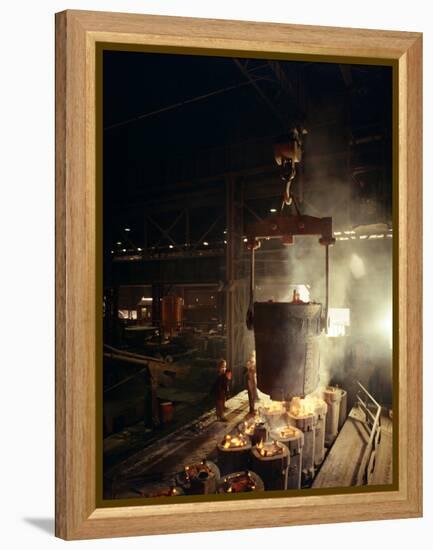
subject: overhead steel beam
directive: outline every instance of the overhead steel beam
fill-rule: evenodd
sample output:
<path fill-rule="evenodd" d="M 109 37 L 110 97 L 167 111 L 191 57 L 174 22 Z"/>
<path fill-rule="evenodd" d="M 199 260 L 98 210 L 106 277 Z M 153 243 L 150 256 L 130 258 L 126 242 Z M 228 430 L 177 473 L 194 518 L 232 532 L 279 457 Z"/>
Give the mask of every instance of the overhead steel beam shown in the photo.
<path fill-rule="evenodd" d="M 130 124 L 138 122 L 147 118 L 168 112 L 193 103 L 201 101 L 220 94 L 252 84 L 255 85 L 256 80 L 262 80 L 258 77 L 248 81 L 229 86 L 219 89 L 197 96 L 180 101 L 170 105 L 165 106 L 155 110 L 132 117 L 104 127 L 104 131 L 107 131 L 126 126 Z"/>
<path fill-rule="evenodd" d="M 285 121 L 281 114 L 278 110 L 273 103 L 263 91 L 257 83 L 252 77 L 250 73 L 246 68 L 240 61 L 239 59 L 233 58 L 234 62 L 241 72 L 248 80 L 253 86 L 256 91 L 261 98 L 266 104 L 278 120 L 284 125 Z"/>
<path fill-rule="evenodd" d="M 163 231 L 162 237 L 159 240 L 154 246 L 156 247 L 160 245 L 164 237 L 165 236 L 171 240 L 172 240 L 170 236 L 170 232 L 176 225 L 185 213 L 185 210 L 182 210 L 179 215 L 178 215 L 167 229 Z"/>
<path fill-rule="evenodd" d="M 192 247 L 196 248 L 202 244 L 207 236 L 215 227 L 218 223 L 224 216 L 224 212 L 218 216 L 216 220 L 214 220 L 204 233 L 201 236 L 198 240 Z"/>
<path fill-rule="evenodd" d="M 272 60 L 268 60 L 268 63 L 274 74 L 284 90 L 289 97 L 290 95 L 293 100 L 295 93 L 292 84 L 278 61 Z"/>

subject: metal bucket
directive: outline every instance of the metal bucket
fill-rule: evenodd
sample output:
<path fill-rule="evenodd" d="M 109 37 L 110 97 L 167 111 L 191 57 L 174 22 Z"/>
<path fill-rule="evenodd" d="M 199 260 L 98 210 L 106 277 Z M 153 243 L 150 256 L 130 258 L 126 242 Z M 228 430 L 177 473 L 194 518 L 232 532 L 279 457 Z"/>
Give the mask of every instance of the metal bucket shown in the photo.
<path fill-rule="evenodd" d="M 173 404 L 174 403 L 166 401 L 168 402 L 164 402 L 160 403 L 160 406 L 161 420 L 163 424 L 167 424 L 173 421 Z"/>
<path fill-rule="evenodd" d="M 317 387 L 319 380 L 319 368 L 320 364 L 319 343 L 321 331 L 321 321 L 322 305 L 317 303 L 304 304 L 277 302 L 255 302 L 254 307 L 254 329 L 256 353 L 257 379 L 259 389 L 270 396 L 274 400 L 289 400 L 293 397 L 298 396 L 302 397 L 314 391 Z"/>

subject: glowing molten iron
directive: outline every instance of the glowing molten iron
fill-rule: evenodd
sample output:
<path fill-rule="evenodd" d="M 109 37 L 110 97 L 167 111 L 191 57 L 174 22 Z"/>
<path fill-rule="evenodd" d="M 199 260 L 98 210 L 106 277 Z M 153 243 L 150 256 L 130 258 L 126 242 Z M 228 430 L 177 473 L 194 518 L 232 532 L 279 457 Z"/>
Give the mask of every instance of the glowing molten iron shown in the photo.
<path fill-rule="evenodd" d="M 298 431 L 297 429 L 291 426 L 285 426 L 279 430 L 280 436 L 283 438 L 291 438 L 296 436 Z"/>
<path fill-rule="evenodd" d="M 185 475 L 187 479 L 188 481 L 197 477 L 202 473 L 208 474 L 208 475 L 212 473 L 210 469 L 207 465 L 202 462 L 200 463 L 188 466 L 185 466 Z"/>
<path fill-rule="evenodd" d="M 239 433 L 238 435 L 232 436 L 229 434 L 226 435 L 223 440 L 221 445 L 224 449 L 245 447 L 248 443 L 248 441 L 244 435 Z"/>
<path fill-rule="evenodd" d="M 249 436 L 253 435 L 255 430 L 256 426 L 262 422 L 262 421 L 259 416 L 255 416 L 255 417 L 249 420 L 244 422 L 240 427 L 241 432 Z"/>
<path fill-rule="evenodd" d="M 282 401 L 272 401 L 270 404 L 263 408 L 263 412 L 264 414 L 277 413 L 284 413 L 286 409 L 285 408 L 285 403 Z"/>
<path fill-rule="evenodd" d="M 225 493 L 233 493 L 254 491 L 256 489 L 256 485 L 254 480 L 251 476 L 249 472 L 242 473 L 230 478 L 232 479 L 225 478 L 224 481 Z"/>
<path fill-rule="evenodd" d="M 308 396 L 303 399 L 299 397 L 295 397 L 291 399 L 289 410 L 292 415 L 301 417 L 310 415 L 315 413 L 317 408 L 323 405 L 323 400 L 316 396 Z"/>
<path fill-rule="evenodd" d="M 270 457 L 275 456 L 282 453 L 283 452 L 283 448 L 274 441 L 275 442 L 268 442 L 264 443 L 262 439 L 256 446 L 257 449 L 261 457 Z"/>

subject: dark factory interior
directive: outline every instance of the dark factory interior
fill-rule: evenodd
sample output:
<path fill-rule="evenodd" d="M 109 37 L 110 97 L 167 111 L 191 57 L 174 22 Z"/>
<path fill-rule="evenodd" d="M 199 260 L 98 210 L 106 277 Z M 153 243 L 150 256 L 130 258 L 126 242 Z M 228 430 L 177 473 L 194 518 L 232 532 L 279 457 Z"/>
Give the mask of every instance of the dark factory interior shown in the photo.
<path fill-rule="evenodd" d="M 393 483 L 393 404 L 395 380 L 392 357 L 393 207 L 392 68 L 388 66 L 199 55 L 104 50 L 103 63 L 103 499 L 118 499 L 270 491 L 286 491 L 349 487 L 382 487 Z"/>

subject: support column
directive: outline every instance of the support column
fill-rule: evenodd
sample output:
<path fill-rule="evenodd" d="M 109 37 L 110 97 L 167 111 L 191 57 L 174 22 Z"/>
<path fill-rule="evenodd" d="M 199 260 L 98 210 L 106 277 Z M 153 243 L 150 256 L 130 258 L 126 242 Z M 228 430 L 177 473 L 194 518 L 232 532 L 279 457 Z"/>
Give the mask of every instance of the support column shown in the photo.
<path fill-rule="evenodd" d="M 243 373 L 247 358 L 253 347 L 252 333 L 246 329 L 246 316 L 248 305 L 248 281 L 243 270 L 243 254 L 244 250 L 243 235 L 243 199 L 242 186 L 233 176 L 229 175 L 226 180 L 226 218 L 227 234 L 226 265 L 226 323 L 227 345 L 227 362 L 233 373 L 232 388 L 235 393 L 245 388 Z"/>

